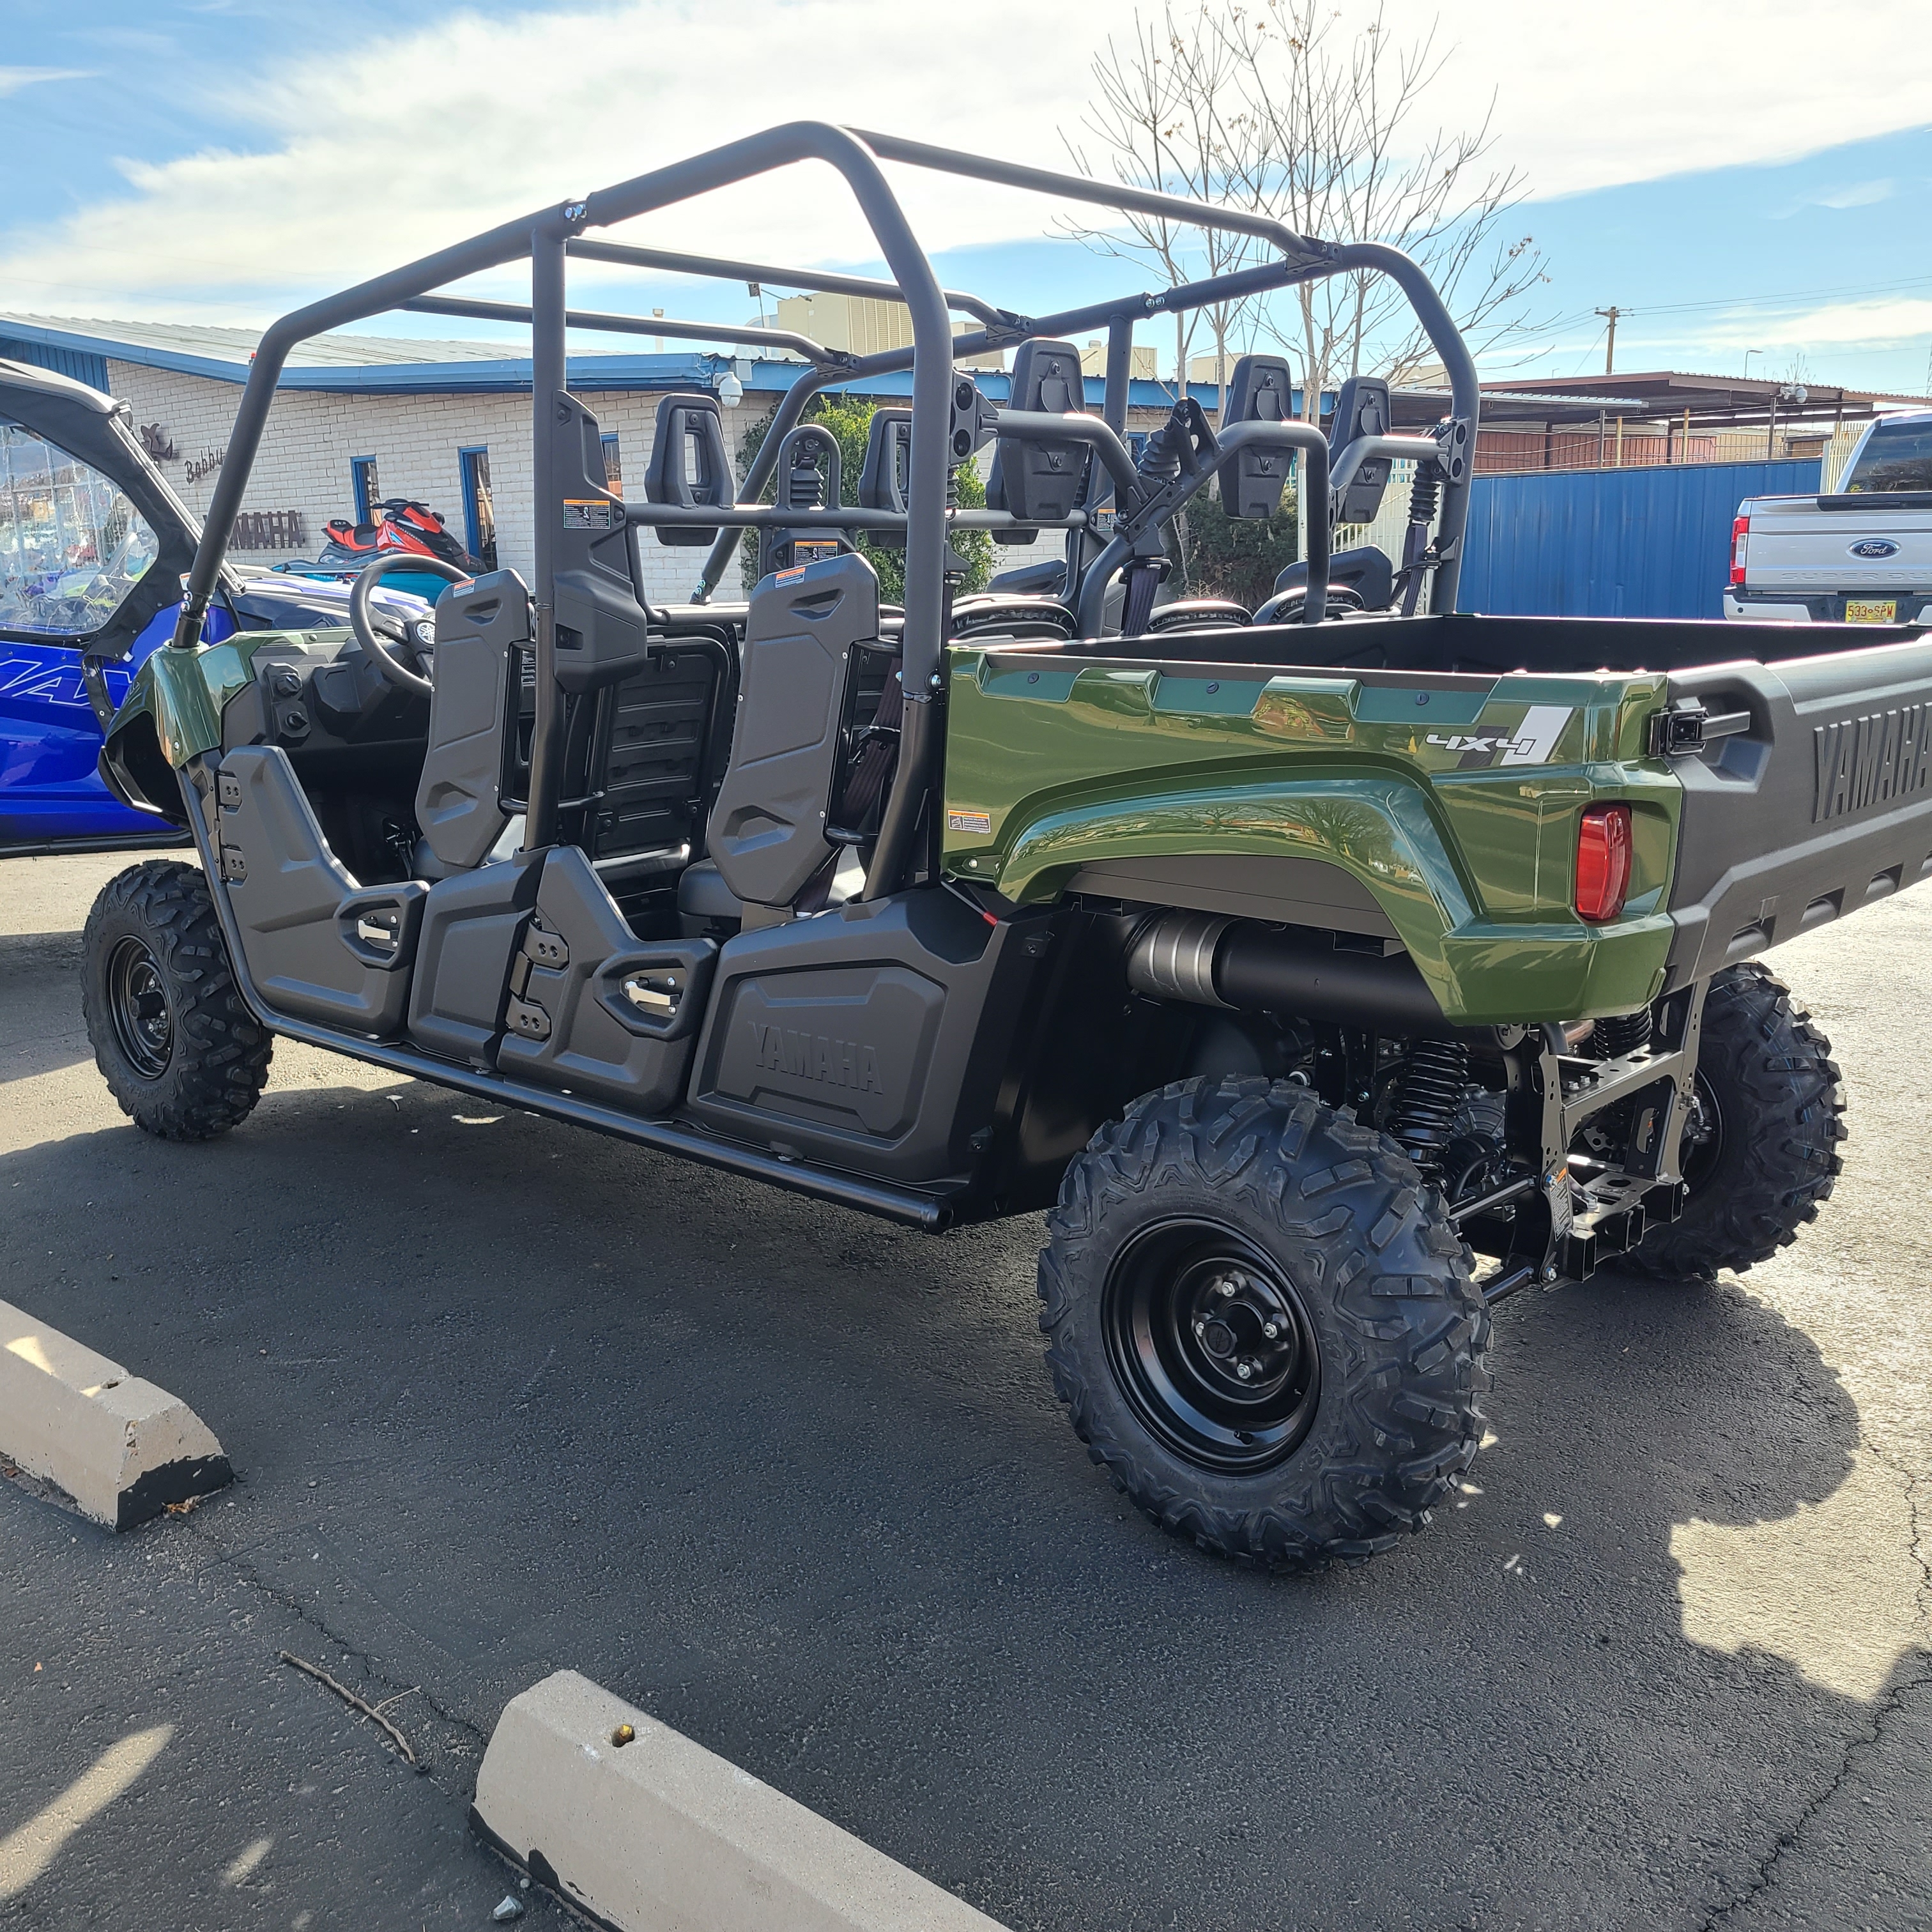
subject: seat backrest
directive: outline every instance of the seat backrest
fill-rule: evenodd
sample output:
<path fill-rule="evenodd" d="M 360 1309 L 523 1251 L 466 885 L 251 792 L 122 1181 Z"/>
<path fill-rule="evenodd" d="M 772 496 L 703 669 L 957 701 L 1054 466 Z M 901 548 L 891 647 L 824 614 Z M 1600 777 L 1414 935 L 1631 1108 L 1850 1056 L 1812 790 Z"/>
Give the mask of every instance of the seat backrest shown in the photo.
<path fill-rule="evenodd" d="M 509 699 L 513 654 L 530 646 L 530 617 L 528 588 L 514 571 L 499 571 L 451 587 L 439 597 L 435 611 L 434 683 L 427 750 L 417 790 L 415 814 L 425 841 L 446 872 L 465 871 L 480 865 L 508 826 L 501 792 L 506 754 L 505 710 Z"/>
<path fill-rule="evenodd" d="M 747 614 L 731 761 L 711 814 L 707 846 L 725 882 L 740 900 L 770 907 L 789 906 L 832 854 L 825 824 L 841 741 L 840 725 L 848 663 L 854 646 L 879 637 L 878 579 L 864 557 L 850 552 L 778 572 L 760 581 Z"/>

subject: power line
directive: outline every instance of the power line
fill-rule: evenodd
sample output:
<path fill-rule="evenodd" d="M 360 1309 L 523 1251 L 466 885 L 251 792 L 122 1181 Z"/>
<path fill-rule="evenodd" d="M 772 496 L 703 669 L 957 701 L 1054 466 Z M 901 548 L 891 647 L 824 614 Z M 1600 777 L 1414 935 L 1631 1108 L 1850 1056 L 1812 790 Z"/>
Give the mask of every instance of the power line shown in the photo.
<path fill-rule="evenodd" d="M 1694 302 L 1627 307 L 1622 312 L 1628 315 L 1656 315 L 1721 308 L 1740 308 L 1780 302 L 1816 299 L 1819 297 L 1874 296 L 1932 286 L 1932 277 L 1918 277 L 1884 284 L 1808 289 L 1776 294 L 1713 298 Z"/>

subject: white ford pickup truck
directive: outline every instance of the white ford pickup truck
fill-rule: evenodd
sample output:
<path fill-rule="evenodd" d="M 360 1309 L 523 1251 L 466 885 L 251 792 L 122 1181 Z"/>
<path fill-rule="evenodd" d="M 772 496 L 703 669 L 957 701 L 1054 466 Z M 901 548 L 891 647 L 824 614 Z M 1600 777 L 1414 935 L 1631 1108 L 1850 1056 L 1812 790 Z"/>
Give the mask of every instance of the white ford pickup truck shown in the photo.
<path fill-rule="evenodd" d="M 1749 621 L 1904 622 L 1932 620 L 1932 411 L 1917 410 L 1881 416 L 1868 428 L 1853 452 L 1834 494 L 1750 498 L 1741 504 L 1733 525 L 1730 581 L 1723 600 L 1726 617 Z"/>

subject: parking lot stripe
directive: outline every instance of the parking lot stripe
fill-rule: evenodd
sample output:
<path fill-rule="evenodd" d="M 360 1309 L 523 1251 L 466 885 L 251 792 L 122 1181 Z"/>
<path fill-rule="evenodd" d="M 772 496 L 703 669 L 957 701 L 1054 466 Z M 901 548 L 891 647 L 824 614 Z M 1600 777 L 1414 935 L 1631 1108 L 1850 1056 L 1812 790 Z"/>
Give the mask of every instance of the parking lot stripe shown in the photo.
<path fill-rule="evenodd" d="M 620 1932 L 999 1932 L 997 1922 L 806 1808 L 573 1672 L 556 1672 L 510 1701 L 493 1732 L 479 1774 L 472 1825 L 499 1850 L 568 1902 Z"/>
<path fill-rule="evenodd" d="M 220 1488 L 232 1479 L 229 1460 L 214 1434 L 185 1402 L 9 1303 L 0 1302 L 0 1459 L 58 1489 L 81 1514 L 115 1530 L 128 1529 L 188 1498 Z"/>

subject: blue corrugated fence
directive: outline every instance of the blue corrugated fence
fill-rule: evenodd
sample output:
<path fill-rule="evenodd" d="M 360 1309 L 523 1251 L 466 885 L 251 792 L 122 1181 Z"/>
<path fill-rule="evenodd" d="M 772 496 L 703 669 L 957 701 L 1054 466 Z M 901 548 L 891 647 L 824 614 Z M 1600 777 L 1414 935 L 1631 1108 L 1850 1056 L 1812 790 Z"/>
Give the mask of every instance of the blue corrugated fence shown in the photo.
<path fill-rule="evenodd" d="M 1820 488 L 1821 462 L 1809 460 L 1480 476 L 1474 480 L 1466 557 L 1457 601 L 1460 608 L 1490 614 L 1636 617 L 1721 618 L 1721 592 L 1728 578 L 1730 534 L 1738 503 L 1749 496 L 1813 494 Z"/>

